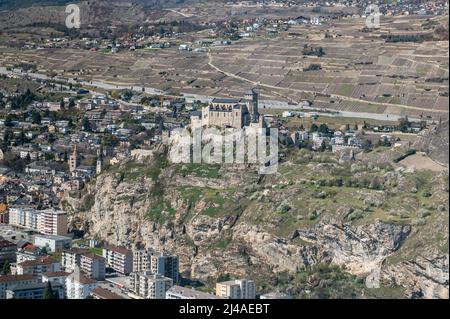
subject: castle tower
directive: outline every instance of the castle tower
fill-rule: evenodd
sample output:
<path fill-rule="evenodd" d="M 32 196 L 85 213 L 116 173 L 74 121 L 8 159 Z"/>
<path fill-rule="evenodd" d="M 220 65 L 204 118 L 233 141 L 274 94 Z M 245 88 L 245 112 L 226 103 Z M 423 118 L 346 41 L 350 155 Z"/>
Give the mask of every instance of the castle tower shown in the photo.
<path fill-rule="evenodd" d="M 97 156 L 96 171 L 97 175 L 101 174 L 103 170 L 103 157 L 101 148 L 97 150 Z"/>
<path fill-rule="evenodd" d="M 246 93 L 244 97 L 246 101 L 248 109 L 250 116 L 250 122 L 253 123 L 257 123 L 259 122 L 258 101 L 258 94 L 253 88 Z"/>
<path fill-rule="evenodd" d="M 80 164 L 80 158 L 79 158 L 76 145 L 75 145 L 72 153 L 69 158 L 69 166 L 70 172 L 74 172 Z"/>

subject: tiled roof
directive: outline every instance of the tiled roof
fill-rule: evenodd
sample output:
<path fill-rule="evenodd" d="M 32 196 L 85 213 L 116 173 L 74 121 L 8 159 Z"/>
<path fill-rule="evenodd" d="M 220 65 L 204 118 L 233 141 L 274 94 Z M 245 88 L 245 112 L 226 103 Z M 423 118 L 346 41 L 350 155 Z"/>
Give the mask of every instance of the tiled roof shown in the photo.
<path fill-rule="evenodd" d="M 105 247 L 108 250 L 116 252 L 122 254 L 130 254 L 132 253 L 131 250 L 129 250 L 123 247 L 109 245 Z"/>
<path fill-rule="evenodd" d="M 57 271 L 59 272 L 47 272 L 43 273 L 43 276 L 48 277 L 66 277 L 70 275 L 70 273 L 62 271 Z"/>
<path fill-rule="evenodd" d="M 33 260 L 28 260 L 23 262 L 17 265 L 24 267 L 28 266 L 47 265 L 59 262 L 51 257 L 45 256 L 42 257 L 38 257 L 37 259 Z"/>
<path fill-rule="evenodd" d="M 83 254 L 88 253 L 88 250 L 83 248 L 71 247 L 73 248 L 68 249 L 64 249 L 63 252 L 74 254 Z"/>
<path fill-rule="evenodd" d="M 242 100 L 243 99 L 229 98 L 214 98 L 212 101 L 212 103 L 225 104 L 231 104 L 236 103 L 236 104 L 241 102 Z"/>
<path fill-rule="evenodd" d="M 119 295 L 112 292 L 104 288 L 98 287 L 93 290 L 92 289 L 92 294 L 97 296 L 102 299 L 126 299 Z"/>
<path fill-rule="evenodd" d="M 11 247 L 12 247 L 17 245 L 7 240 L 0 240 L 0 248 Z"/>
<path fill-rule="evenodd" d="M 93 260 L 100 260 L 98 259 L 104 260 L 105 258 L 101 256 L 97 255 L 93 253 L 84 253 L 83 256 Z"/>
<path fill-rule="evenodd" d="M 29 275 L 28 274 L 24 275 L 0 275 L 0 283 L 5 282 L 13 282 L 18 281 L 31 280 L 35 278 L 33 275 Z"/>

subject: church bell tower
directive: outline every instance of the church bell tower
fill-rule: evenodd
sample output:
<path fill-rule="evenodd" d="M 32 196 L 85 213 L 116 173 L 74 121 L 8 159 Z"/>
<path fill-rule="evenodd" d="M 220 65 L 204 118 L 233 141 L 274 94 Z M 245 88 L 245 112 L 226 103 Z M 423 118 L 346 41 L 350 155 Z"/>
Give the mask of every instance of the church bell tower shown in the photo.
<path fill-rule="evenodd" d="M 250 116 L 250 122 L 253 123 L 257 123 L 259 122 L 258 101 L 258 93 L 253 89 L 252 89 L 245 94 L 245 98 Z"/>

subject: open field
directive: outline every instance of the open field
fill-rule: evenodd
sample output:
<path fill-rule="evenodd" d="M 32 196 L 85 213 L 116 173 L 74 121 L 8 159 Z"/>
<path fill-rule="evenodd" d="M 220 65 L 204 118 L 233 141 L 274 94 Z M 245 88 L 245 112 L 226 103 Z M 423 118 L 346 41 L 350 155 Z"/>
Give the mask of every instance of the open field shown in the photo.
<path fill-rule="evenodd" d="M 291 102 L 307 99 L 314 99 L 316 106 L 324 106 L 338 110 L 382 113 L 418 115 L 430 115 L 441 112 L 448 113 L 448 97 L 442 96 L 441 92 L 448 92 L 448 42 L 400 43 L 386 43 L 378 36 L 384 32 L 402 32 L 402 27 L 407 18 L 400 18 L 390 22 L 390 28 L 376 33 L 363 33 L 358 30 L 363 26 L 363 20 L 341 20 L 330 26 L 325 25 L 313 29 L 307 26 L 294 26 L 287 33 L 276 39 L 257 39 L 241 42 L 233 46 L 212 51 L 210 63 L 228 75 L 235 75 L 236 79 L 241 79 L 256 83 L 270 90 L 275 90 Z M 305 45 L 324 48 L 325 55 L 321 57 L 302 55 L 302 49 Z M 304 72 L 303 69 L 312 64 L 321 64 L 322 70 Z M 415 20 L 413 25 L 420 25 L 420 21 Z M 399 27 L 398 30 L 391 30 L 392 26 Z"/>
<path fill-rule="evenodd" d="M 427 170 L 435 172 L 447 171 L 447 168 L 437 163 L 427 156 L 420 154 L 415 154 L 410 156 L 399 162 L 400 165 L 406 167 L 412 167 L 416 169 L 417 170 Z"/>

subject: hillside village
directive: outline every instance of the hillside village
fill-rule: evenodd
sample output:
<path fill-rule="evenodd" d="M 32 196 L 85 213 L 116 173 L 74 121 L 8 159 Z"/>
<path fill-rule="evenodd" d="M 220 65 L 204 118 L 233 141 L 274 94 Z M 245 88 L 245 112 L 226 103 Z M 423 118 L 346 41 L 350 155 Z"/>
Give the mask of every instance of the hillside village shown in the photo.
<path fill-rule="evenodd" d="M 428 76 L 371 74 L 375 65 L 371 58 L 343 66 L 321 60 L 329 54 L 328 47 L 306 44 L 295 53 L 304 61 L 294 63 L 300 76 L 288 69 L 287 76 L 306 77 L 293 83 L 308 86 L 301 94 L 290 82 L 279 93 L 272 69 L 281 69 L 274 54 L 262 75 L 271 81 L 264 83 L 256 73 L 227 71 L 220 67 L 249 67 L 252 63 L 230 64 L 224 52 L 231 52 L 241 59 L 246 46 L 259 39 L 270 44 L 306 36 L 304 31 L 365 18 L 365 1 L 330 2 L 321 9 L 315 9 L 316 1 L 306 2 L 307 16 L 289 16 L 292 1 L 265 1 L 276 16 L 218 20 L 214 8 L 204 9 L 213 14 L 207 21 L 165 21 L 157 9 L 152 23 L 139 28 L 114 25 L 82 31 L 60 29 L 56 35 L 21 37 L 11 30 L 0 31 L 0 42 L 13 51 L 0 50 L 0 299 L 273 299 L 314 298 L 448 298 L 448 106 L 448 75 L 436 61 L 436 74 L 420 70 Z M 275 129 L 278 134 L 278 169 L 275 174 L 261 175 L 255 163 L 172 163 L 168 154 L 176 146 L 177 136 L 182 128 L 191 133 L 197 128 L 219 130 Z M 441 25 L 432 17 L 448 13 L 448 4 L 442 1 L 420 2 L 381 5 L 381 12 L 388 18 L 422 17 L 432 27 L 423 38 L 396 38 L 396 34 L 376 36 L 376 40 L 408 46 L 428 40 L 441 44 Z M 323 93 L 312 93 L 316 72 L 344 73 L 353 72 L 353 67 L 362 74 L 355 85 L 326 83 Z M 45 54 L 55 53 L 55 61 L 66 61 L 67 51 L 75 57 L 91 54 L 103 66 L 78 68 L 75 62 L 52 67 Z M 149 53 L 162 60 L 177 60 L 173 68 L 157 70 L 157 80 L 138 67 Z M 269 10 L 257 0 L 222 5 L 228 10 Z M 143 54 L 133 64 L 133 76 L 126 76 L 120 59 L 130 54 L 130 59 Z M 186 8 L 164 14 L 193 17 L 199 8 Z M 59 29 L 57 25 L 40 21 L 33 26 Z M 324 39 L 338 39 L 342 34 L 325 31 Z M 353 36 L 379 31 L 361 28 Z M 0 25 L 15 16 L 0 15 Z M 377 82 L 383 76 L 391 80 L 388 86 Z M 197 70 L 186 79 L 184 72 L 192 67 Z M 375 273 L 380 278 L 375 284 L 369 280 Z M 390 85 L 403 87 L 393 94 Z M 246 57 L 259 59 L 257 52 Z M 136 74 L 142 81 L 132 83 Z"/>

